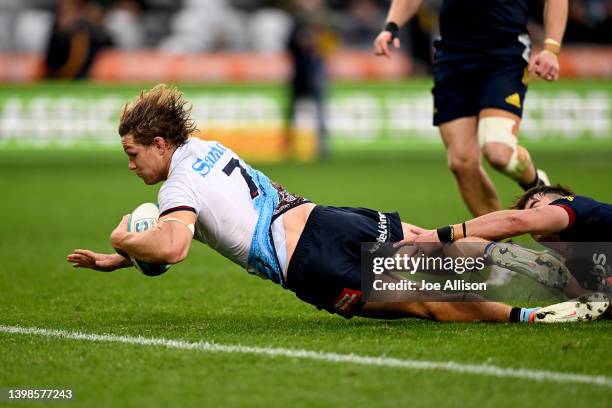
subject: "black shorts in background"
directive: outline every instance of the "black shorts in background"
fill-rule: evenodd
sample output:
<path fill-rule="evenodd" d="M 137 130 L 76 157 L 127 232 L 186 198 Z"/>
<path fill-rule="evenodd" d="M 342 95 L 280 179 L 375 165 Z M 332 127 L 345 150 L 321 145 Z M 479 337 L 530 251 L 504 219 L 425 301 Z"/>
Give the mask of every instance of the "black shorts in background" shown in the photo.
<path fill-rule="evenodd" d="M 316 206 L 311 213 L 304 228 L 288 266 L 286 288 L 294 292 L 298 298 L 330 313 L 337 313 L 350 319 L 361 306 L 361 242 L 396 242 L 404 239 L 399 213 L 383 213 L 373 210 L 362 208 Z"/>
<path fill-rule="evenodd" d="M 433 124 L 437 126 L 446 122 L 463 117 L 476 116 L 483 108 L 495 108 L 510 112 L 522 118 L 522 113 L 528 78 L 527 63 L 520 55 L 514 56 L 483 56 L 477 57 L 471 56 L 463 58 L 460 54 L 452 56 L 445 55 L 434 63 L 434 86 L 432 91 L 434 100 L 434 107 Z M 447 54 L 452 51 L 444 51 L 436 52 Z"/>

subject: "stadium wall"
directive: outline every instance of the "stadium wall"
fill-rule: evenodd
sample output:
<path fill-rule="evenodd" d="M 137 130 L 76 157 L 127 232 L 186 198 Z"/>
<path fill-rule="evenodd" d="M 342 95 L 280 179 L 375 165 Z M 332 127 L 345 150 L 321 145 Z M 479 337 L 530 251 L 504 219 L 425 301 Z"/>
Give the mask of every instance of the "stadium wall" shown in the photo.
<path fill-rule="evenodd" d="M 269 81 L 276 82 L 287 80 L 290 72 L 290 62 L 284 53 L 220 53 L 180 55 L 149 50 L 129 51 L 108 50 L 100 53 L 96 58 L 91 69 L 90 76 L 93 81 L 130 83 L 137 82 L 211 82 L 215 81 L 236 82 Z M 333 80 L 398 80 L 408 77 L 412 74 L 413 65 L 411 59 L 404 53 L 395 53 L 392 59 L 376 57 L 371 51 L 357 50 L 340 50 L 327 57 L 328 72 Z M 563 78 L 612 78 L 612 46 L 567 46 L 559 56 Z M 11 82 L 26 83 L 42 79 L 44 72 L 44 61 L 42 55 L 0 53 L 0 82 L 5 83 Z"/>

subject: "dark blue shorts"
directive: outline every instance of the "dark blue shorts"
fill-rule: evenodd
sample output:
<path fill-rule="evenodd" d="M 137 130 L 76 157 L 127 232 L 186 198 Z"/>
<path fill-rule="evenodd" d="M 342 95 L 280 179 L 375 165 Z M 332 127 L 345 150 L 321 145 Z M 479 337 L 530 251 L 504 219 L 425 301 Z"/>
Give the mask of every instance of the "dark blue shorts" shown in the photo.
<path fill-rule="evenodd" d="M 304 228 L 288 266 L 286 288 L 294 292 L 298 298 L 330 313 L 336 313 L 348 318 L 352 317 L 362 307 L 361 294 L 361 242 L 396 242 L 404 239 L 399 213 L 383 213 L 373 210 L 362 208 L 316 206 L 311 213 Z"/>
<path fill-rule="evenodd" d="M 522 118 L 522 114 L 528 79 L 527 62 L 520 56 L 505 56 L 470 58 L 451 57 L 444 55 L 445 59 L 434 62 L 434 86 L 432 91 L 434 99 L 434 107 L 433 124 L 437 126 L 446 122 L 463 117 L 476 116 L 483 108 L 495 108 L 510 112 Z"/>

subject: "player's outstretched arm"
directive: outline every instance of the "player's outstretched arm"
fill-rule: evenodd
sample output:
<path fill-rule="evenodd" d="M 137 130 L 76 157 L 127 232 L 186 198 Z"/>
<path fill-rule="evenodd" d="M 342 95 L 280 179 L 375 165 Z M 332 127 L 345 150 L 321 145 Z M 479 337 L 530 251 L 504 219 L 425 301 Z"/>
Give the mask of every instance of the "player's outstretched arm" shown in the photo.
<path fill-rule="evenodd" d="M 493 212 L 465 222 L 466 236 L 477 237 L 492 240 L 496 240 L 514 237 L 524 234 L 541 235 L 547 235 L 559 233 L 565 229 L 569 224 L 570 220 L 568 214 L 563 208 L 553 205 L 521 210 L 508 210 Z"/>
<path fill-rule="evenodd" d="M 390 45 L 392 45 L 396 48 L 400 48 L 400 41 L 397 36 L 399 28 L 405 24 L 416 12 L 421 4 L 422 0 L 393 0 L 387 16 L 385 29 L 378 35 L 374 42 L 374 50 L 376 55 L 381 56 L 391 57 Z"/>
<path fill-rule="evenodd" d="M 196 216 L 192 211 L 175 211 L 159 219 L 157 228 L 137 233 L 127 231 L 128 215 L 124 216 L 120 223 L 111 234 L 111 243 L 116 250 L 128 254 L 141 261 L 159 264 L 175 264 L 186 258 L 193 238 L 193 226 Z"/>
<path fill-rule="evenodd" d="M 117 269 L 128 267 L 132 265 L 131 261 L 127 258 L 119 254 L 110 254 L 98 253 L 84 249 L 75 249 L 72 253 L 67 256 L 67 261 L 71 263 L 76 268 L 86 268 L 104 272 L 111 272 Z"/>
<path fill-rule="evenodd" d="M 498 240 L 515 237 L 523 234 L 542 235 L 556 234 L 566 229 L 570 222 L 569 216 L 563 208 L 555 205 L 549 205 L 525 210 L 504 210 L 491 213 L 467 221 L 462 224 L 449 225 L 433 230 L 423 231 L 411 239 L 403 241 L 397 245 L 417 243 L 422 244 L 434 244 L 444 242 L 452 242 L 465 237 L 476 237 L 488 240 Z"/>
<path fill-rule="evenodd" d="M 559 54 L 568 16 L 568 0 L 546 0 L 544 8 L 544 24 L 545 38 L 542 51 L 533 56 L 529 64 L 529 71 L 536 74 L 547 81 L 553 81 L 559 79 L 560 68 L 557 55 Z"/>

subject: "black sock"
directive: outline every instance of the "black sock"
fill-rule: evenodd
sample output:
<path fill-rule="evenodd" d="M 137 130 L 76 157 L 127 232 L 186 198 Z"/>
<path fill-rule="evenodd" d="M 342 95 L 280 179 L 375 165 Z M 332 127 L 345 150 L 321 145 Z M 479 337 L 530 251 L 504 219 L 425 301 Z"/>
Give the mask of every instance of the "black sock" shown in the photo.
<path fill-rule="evenodd" d="M 511 322 L 516 323 L 520 322 L 520 316 L 521 308 L 519 307 L 513 307 L 511 310 L 509 318 L 510 323 Z"/>

